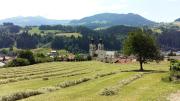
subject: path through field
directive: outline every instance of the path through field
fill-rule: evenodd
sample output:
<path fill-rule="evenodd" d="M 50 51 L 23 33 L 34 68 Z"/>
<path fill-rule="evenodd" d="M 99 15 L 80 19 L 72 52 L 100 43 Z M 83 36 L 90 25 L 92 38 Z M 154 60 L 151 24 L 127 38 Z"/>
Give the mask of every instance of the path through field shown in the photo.
<path fill-rule="evenodd" d="M 170 94 L 170 95 L 167 99 L 171 101 L 180 101 L 180 91 L 178 91 L 178 92 Z"/>

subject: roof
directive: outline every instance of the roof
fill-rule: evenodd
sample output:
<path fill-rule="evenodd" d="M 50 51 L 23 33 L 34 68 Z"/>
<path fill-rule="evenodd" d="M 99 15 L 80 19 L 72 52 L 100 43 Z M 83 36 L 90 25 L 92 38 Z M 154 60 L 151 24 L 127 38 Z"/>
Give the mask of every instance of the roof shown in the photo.
<path fill-rule="evenodd" d="M 180 60 L 180 56 L 170 56 L 170 59 L 173 59 Z"/>
<path fill-rule="evenodd" d="M 51 53 L 56 53 L 58 51 L 51 51 Z"/>
<path fill-rule="evenodd" d="M 0 67 L 4 66 L 5 64 L 1 62 L 0 63 Z"/>

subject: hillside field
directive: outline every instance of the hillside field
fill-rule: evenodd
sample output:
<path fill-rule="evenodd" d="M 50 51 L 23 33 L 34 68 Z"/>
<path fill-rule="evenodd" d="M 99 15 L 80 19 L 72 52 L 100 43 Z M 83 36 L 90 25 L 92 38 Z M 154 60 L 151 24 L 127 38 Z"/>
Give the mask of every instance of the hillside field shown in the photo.
<path fill-rule="evenodd" d="M 43 35 L 44 34 L 52 33 L 56 35 L 57 36 L 61 36 L 72 37 L 70 36 L 78 37 L 79 35 L 79 37 L 83 36 L 79 33 L 74 33 L 76 32 L 72 33 L 65 33 L 60 30 L 40 30 L 39 27 L 32 27 L 32 29 L 28 31 L 32 34 L 34 34 L 34 33 Z"/>
<path fill-rule="evenodd" d="M 166 101 L 168 96 L 172 93 L 180 90 L 180 84 L 165 82 L 161 80 L 162 77 L 166 77 L 168 75 L 169 67 L 169 62 L 162 62 L 158 64 L 153 62 L 154 63 L 145 64 L 144 67 L 146 71 L 144 72 L 135 71 L 139 69 L 139 63 L 119 64 L 110 64 L 94 61 L 89 61 L 87 62 L 57 62 L 38 64 L 29 66 L 12 68 L 0 68 L 0 96 L 6 97 L 10 96 L 15 95 L 17 96 L 17 92 L 39 91 L 43 91 L 43 93 L 36 94 L 36 96 L 30 95 L 26 98 L 20 98 L 17 100 L 28 101 L 158 101 Z M 104 88 L 114 87 L 118 88 L 117 94 L 110 96 L 99 95 L 101 94 Z M 126 81 L 129 82 L 121 86 L 121 83 Z M 139 78 L 134 79 L 130 79 L 136 76 Z"/>

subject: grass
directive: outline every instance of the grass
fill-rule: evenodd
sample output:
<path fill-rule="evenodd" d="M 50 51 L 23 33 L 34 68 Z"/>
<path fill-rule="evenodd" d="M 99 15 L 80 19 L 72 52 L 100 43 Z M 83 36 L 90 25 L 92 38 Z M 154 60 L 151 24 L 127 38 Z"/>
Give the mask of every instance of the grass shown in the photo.
<path fill-rule="evenodd" d="M 33 34 L 35 34 L 33 33 L 40 34 L 53 33 L 58 33 L 62 31 L 57 30 L 39 30 L 39 27 L 32 27 L 32 29 L 28 31 Z M 43 31 L 44 33 L 41 32 Z"/>
<path fill-rule="evenodd" d="M 32 27 L 32 29 L 28 31 L 32 34 L 34 34 L 34 33 L 43 35 L 44 33 L 44 35 L 49 33 L 53 33 L 54 35 L 61 36 L 72 37 L 70 36 L 78 37 L 79 35 L 79 37 L 83 36 L 79 33 L 74 33 L 76 32 L 72 33 L 65 33 L 60 30 L 39 30 L 39 27 Z"/>
<path fill-rule="evenodd" d="M 60 36 L 64 36 L 69 37 L 73 36 L 77 38 L 77 37 L 81 37 L 83 36 L 79 33 L 59 33 L 55 35 Z"/>
<path fill-rule="evenodd" d="M 137 79 L 129 80 L 136 75 L 143 73 L 138 71 L 139 63 L 119 64 L 110 64 L 94 61 L 90 61 L 88 62 L 57 62 L 38 64 L 29 66 L 13 68 L 4 68 L 0 69 L 0 80 L 16 79 L 17 81 L 13 82 L 8 82 L 10 83 L 0 85 L 0 96 L 16 95 L 16 93 L 25 91 L 29 90 L 36 91 L 43 90 L 47 90 L 48 92 L 39 95 L 33 96 L 26 98 L 20 100 L 27 101 L 62 101 L 60 100 L 69 101 L 111 101 L 113 98 L 113 101 L 155 101 L 153 100 L 165 101 L 167 96 L 171 93 L 180 90 L 180 84 L 164 82 L 160 78 L 168 76 L 169 66 L 169 62 L 163 62 L 159 64 L 153 63 L 143 65 L 146 70 L 144 73 L 149 73 Z M 119 87 L 115 95 L 109 96 L 103 96 L 98 93 L 102 90 L 106 88 L 110 88 L 113 87 Z M 126 85 L 120 86 L 123 81 L 127 81 L 130 80 Z M 18 80 L 18 79 L 23 77 L 29 79 Z M 111 89 L 108 89 L 110 92 L 111 94 Z M 87 78 L 89 79 L 82 79 Z"/>

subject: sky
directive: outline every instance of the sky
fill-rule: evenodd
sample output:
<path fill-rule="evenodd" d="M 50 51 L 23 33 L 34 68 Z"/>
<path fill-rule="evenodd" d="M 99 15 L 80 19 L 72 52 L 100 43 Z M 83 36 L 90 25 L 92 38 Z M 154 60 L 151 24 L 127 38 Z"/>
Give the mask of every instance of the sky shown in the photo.
<path fill-rule="evenodd" d="M 63 20 L 70 19 L 80 19 L 84 17 L 94 15 L 100 13 L 117 13 L 121 14 L 134 13 L 138 14 L 150 20 L 158 22 L 171 22 L 178 18 L 180 18 L 180 0 L 0 0 L 0 19 L 2 19 L 19 16 L 42 16 L 51 19 Z"/>

